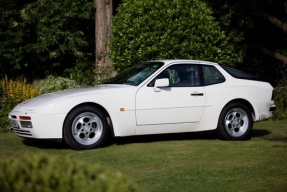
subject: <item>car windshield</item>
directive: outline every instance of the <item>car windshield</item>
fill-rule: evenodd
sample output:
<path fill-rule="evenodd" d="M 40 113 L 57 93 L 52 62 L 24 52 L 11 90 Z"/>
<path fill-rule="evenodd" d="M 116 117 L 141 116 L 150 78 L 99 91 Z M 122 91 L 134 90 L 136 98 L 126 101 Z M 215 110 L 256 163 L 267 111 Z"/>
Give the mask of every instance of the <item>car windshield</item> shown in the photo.
<path fill-rule="evenodd" d="M 136 86 L 143 82 L 145 80 L 156 71 L 163 66 L 163 63 L 159 62 L 148 62 L 150 63 L 146 63 L 135 66 L 128 69 L 119 74 L 103 83 L 104 84 L 119 84 L 132 85 Z"/>

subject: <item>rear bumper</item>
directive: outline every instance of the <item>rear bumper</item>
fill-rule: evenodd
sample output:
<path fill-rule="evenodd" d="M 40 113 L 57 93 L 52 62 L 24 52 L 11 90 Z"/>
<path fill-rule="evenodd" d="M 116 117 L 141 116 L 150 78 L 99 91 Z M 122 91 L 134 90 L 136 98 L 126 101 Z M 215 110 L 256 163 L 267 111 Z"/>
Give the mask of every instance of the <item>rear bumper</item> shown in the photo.
<path fill-rule="evenodd" d="M 270 112 L 274 112 L 276 110 L 276 106 L 274 105 L 272 105 L 269 110 Z"/>
<path fill-rule="evenodd" d="M 260 114 L 259 117 L 259 121 L 266 120 L 272 117 L 274 115 L 270 112 L 268 113 Z"/>
<path fill-rule="evenodd" d="M 268 108 L 264 112 L 259 114 L 259 121 L 266 120 L 272 117 L 273 115 L 273 113 L 276 109 L 276 104 L 275 106 L 274 101 L 271 101 L 269 108 L 269 111 Z"/>

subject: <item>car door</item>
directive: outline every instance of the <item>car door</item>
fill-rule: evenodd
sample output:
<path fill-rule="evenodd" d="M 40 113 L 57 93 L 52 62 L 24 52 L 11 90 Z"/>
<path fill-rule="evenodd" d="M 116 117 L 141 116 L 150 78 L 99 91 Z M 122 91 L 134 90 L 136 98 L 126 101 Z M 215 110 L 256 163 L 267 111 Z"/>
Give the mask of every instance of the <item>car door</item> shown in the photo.
<path fill-rule="evenodd" d="M 205 109 L 205 89 L 201 85 L 199 74 L 199 68 L 197 65 L 185 64 L 177 64 L 169 67 L 162 72 L 149 83 L 141 87 L 136 94 L 136 117 L 137 125 L 148 125 L 167 124 L 190 123 L 195 123 L 200 121 Z M 160 79 L 164 78 L 169 78 L 169 87 L 161 87 L 159 91 L 155 91 L 154 86 L 156 79 Z"/>

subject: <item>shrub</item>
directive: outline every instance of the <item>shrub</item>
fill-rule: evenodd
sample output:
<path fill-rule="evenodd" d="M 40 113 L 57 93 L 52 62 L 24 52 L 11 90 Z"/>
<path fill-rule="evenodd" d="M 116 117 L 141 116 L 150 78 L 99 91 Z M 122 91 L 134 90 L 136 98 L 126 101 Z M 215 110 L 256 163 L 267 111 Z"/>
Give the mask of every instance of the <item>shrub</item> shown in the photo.
<path fill-rule="evenodd" d="M 31 85 L 27 84 L 26 79 L 21 80 L 17 81 L 9 80 L 5 74 L 5 79 L 1 81 L 1 100 L 0 107 L 1 105 L 0 114 L 0 128 L 9 129 L 10 125 L 8 117 L 9 112 L 18 104 L 24 101 L 34 97 L 38 95 L 38 90 L 33 88 Z"/>
<path fill-rule="evenodd" d="M 223 63 L 232 64 L 242 61 L 244 55 L 242 50 L 236 48 L 235 44 L 242 40 L 241 37 L 226 35 L 221 29 L 218 23 L 213 16 L 212 9 L 204 1 L 196 0 L 175 0 L 171 1 L 163 0 L 123 0 L 123 2 L 118 8 L 118 13 L 113 18 L 112 32 L 113 34 L 110 47 L 111 50 L 110 55 L 116 70 L 120 71 L 129 66 L 137 64 L 140 61 L 159 59 L 190 59 L 205 60 Z"/>
<path fill-rule="evenodd" d="M 31 156 L 27 156 L 20 158 L 0 159 L 0 191 L 11 192 L 33 191 L 36 192 L 63 192 L 68 191 L 83 192 L 87 192 L 91 191 L 96 192 L 134 192 L 138 191 L 137 185 L 128 179 L 122 174 L 116 171 L 112 171 L 97 164 L 92 164 L 84 163 L 68 158 L 49 157 L 46 155 L 35 155 Z"/>
<path fill-rule="evenodd" d="M 287 87 L 286 85 L 284 86 L 279 86 L 274 89 L 274 99 L 276 107 L 276 109 L 274 113 L 273 111 L 273 115 L 272 119 L 275 120 L 286 120 L 287 118 Z"/>
<path fill-rule="evenodd" d="M 76 81 L 79 84 L 94 85 L 95 67 L 94 63 L 90 63 L 89 61 L 84 61 L 86 62 L 80 62 L 75 66 L 74 67 L 65 69 L 64 74 L 71 79 Z"/>
<path fill-rule="evenodd" d="M 71 89 L 83 87 L 85 87 L 86 86 L 82 84 L 82 85 L 77 84 L 75 80 L 67 79 L 69 78 L 59 77 L 49 76 L 45 79 L 41 80 L 35 80 L 32 85 L 38 89 L 39 89 L 39 94 L 45 94 L 53 92 L 61 91 Z"/>

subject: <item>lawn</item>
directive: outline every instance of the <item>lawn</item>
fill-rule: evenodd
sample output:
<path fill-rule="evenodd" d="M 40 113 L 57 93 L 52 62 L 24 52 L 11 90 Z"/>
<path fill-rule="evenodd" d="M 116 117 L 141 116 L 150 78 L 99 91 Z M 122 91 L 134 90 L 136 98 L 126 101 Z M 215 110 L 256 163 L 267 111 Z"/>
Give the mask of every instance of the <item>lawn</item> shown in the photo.
<path fill-rule="evenodd" d="M 23 139 L 17 136 L 13 133 L 0 133 L 0 154 L 1 158 L 12 157 L 20 157 L 26 154 L 35 154 L 44 153 L 61 157 L 69 155 L 73 158 L 87 162 L 87 165 L 100 162 L 102 164 L 112 169 L 120 171 L 130 178 L 138 183 L 140 188 L 149 191 L 258 191 L 287 191 L 287 121 L 267 121 L 256 123 L 252 132 L 252 138 L 247 141 L 241 141 L 235 142 L 218 140 L 215 136 L 209 133 L 168 134 L 164 135 L 143 136 L 120 138 L 115 139 L 103 148 L 84 151 L 76 151 L 69 148 L 64 144 Z"/>

